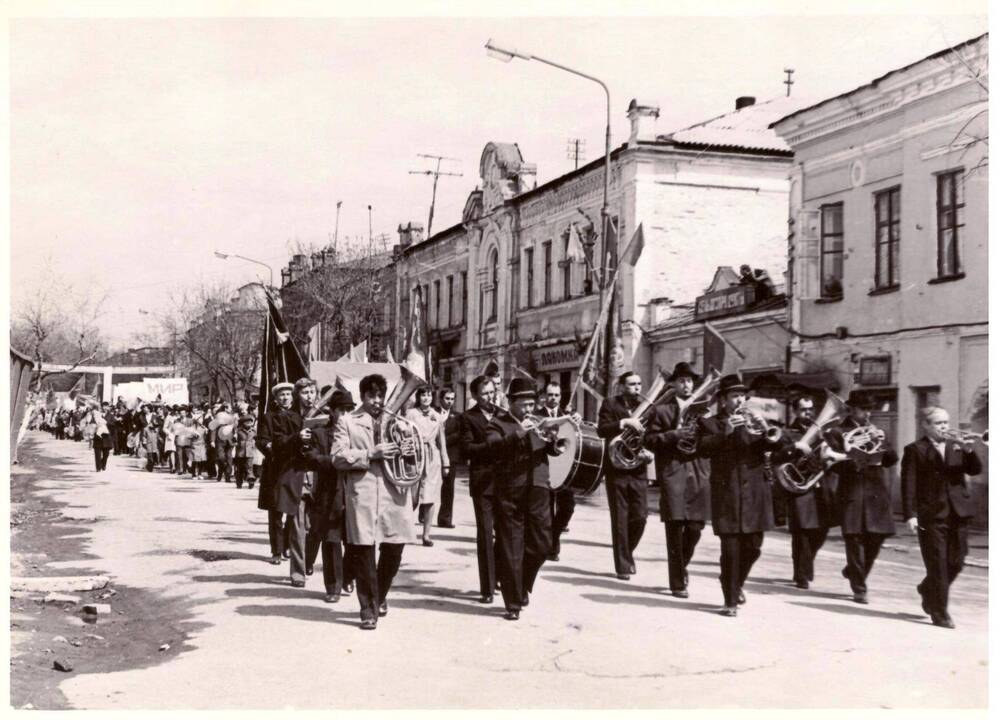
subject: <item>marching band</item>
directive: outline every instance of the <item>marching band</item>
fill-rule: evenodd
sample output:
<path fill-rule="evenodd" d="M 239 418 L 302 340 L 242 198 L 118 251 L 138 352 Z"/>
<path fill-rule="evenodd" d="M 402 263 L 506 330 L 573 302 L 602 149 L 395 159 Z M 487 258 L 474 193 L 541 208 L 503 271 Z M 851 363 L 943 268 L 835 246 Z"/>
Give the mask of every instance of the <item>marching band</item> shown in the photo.
<path fill-rule="evenodd" d="M 627 371 L 618 380 L 618 393 L 602 402 L 595 426 L 563 406 L 560 385 L 515 377 L 501 394 L 498 370 L 476 377 L 469 386 L 476 403 L 462 414 L 453 411 L 455 392 L 446 388 L 433 408 L 431 388 L 407 373 L 388 399 L 386 378 L 371 374 L 360 381 L 361 408 L 343 388 L 324 387 L 321 397 L 311 379 L 273 386 L 274 408 L 262 418 L 256 444 L 265 457 L 260 506 L 268 510 L 273 562 L 288 546 L 292 585 L 303 586 L 321 546 L 327 602 L 337 602 L 356 586 L 363 629 L 373 629 L 388 612 L 388 595 L 406 544 L 416 542 L 414 525 L 423 525 L 422 544 L 432 546 L 428 533 L 433 510 L 439 503 L 438 527 L 453 527 L 451 509 L 456 459 L 468 460 L 469 489 L 475 513 L 480 602 L 490 604 L 500 589 L 507 620 L 517 621 L 528 602 L 542 564 L 559 561 L 560 535 L 567 531 L 577 496 L 590 495 L 604 481 L 609 509 L 614 575 L 627 582 L 636 571 L 634 554 L 646 527 L 649 464 L 653 464 L 665 533 L 669 591 L 675 598 L 688 598 L 688 569 L 708 517 L 720 543 L 721 615 L 734 618 L 746 600 L 745 584 L 762 550 L 765 533 L 787 517 L 792 553 L 792 583 L 805 591 L 814 578 L 814 561 L 831 528 L 839 526 L 845 542 L 844 576 L 856 603 L 868 604 L 867 580 L 885 539 L 894 534 L 890 469 L 900 460 L 881 430 L 871 423 L 872 401 L 864 392 L 852 391 L 845 402 L 829 391 L 818 415 L 810 394 L 790 397 L 794 418 L 785 428 L 764 416 L 738 374 L 700 376 L 684 361 L 668 375 L 660 373 L 646 395 L 639 374 Z M 902 507 L 909 530 L 917 535 L 927 575 L 916 589 L 934 625 L 952 628 L 947 591 L 963 567 L 972 508 L 967 478 L 983 469 L 973 443 L 989 436 L 951 431 L 946 411 L 933 407 L 923 410 L 922 437 L 904 448 L 902 463 Z M 281 532 L 281 514 L 291 519 L 286 538 Z"/>

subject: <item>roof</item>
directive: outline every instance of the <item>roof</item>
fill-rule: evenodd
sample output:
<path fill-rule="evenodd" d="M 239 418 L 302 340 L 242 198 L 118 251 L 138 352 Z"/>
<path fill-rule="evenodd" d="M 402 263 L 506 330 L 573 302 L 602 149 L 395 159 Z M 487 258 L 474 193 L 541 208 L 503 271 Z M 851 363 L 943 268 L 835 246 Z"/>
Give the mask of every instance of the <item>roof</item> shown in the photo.
<path fill-rule="evenodd" d="M 795 110 L 781 117 L 774 119 L 769 126 L 771 128 L 802 113 L 809 111 L 836 100 L 847 97 L 859 91 L 870 87 L 874 88 L 896 74 L 906 71 L 922 63 L 939 58 L 965 47 L 984 40 L 988 37 L 988 32 L 948 48 L 943 49 L 900 68 L 896 68 L 869 82 L 840 94 Z"/>
<path fill-rule="evenodd" d="M 676 305 L 672 307 L 671 317 L 667 320 L 650 329 L 657 331 L 688 326 L 695 324 L 695 303 Z M 783 292 L 783 286 L 778 284 L 775 288 L 775 295 L 769 298 L 754 304 L 742 312 L 718 318 L 718 320 L 725 320 L 783 307 L 787 304 L 787 298 Z"/>
<path fill-rule="evenodd" d="M 798 110 L 807 102 L 803 98 L 779 97 L 733 111 L 667 135 L 658 136 L 658 140 L 672 142 L 676 145 L 788 153 L 792 151 L 785 141 L 771 128 L 776 121 Z"/>

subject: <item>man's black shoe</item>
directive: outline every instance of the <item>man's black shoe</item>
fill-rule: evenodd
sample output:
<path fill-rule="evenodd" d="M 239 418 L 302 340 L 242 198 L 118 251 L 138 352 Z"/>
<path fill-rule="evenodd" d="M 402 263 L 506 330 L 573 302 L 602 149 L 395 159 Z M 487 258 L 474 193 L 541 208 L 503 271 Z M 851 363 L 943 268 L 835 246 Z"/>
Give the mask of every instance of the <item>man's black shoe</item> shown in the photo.
<path fill-rule="evenodd" d="M 494 601 L 494 596 L 491 594 L 485 594 L 480 597 L 479 602 L 483 604 L 492 604 Z"/>
<path fill-rule="evenodd" d="M 622 580 L 629 581 L 631 576 L 627 573 L 618 573 L 617 575 L 617 579 Z"/>
<path fill-rule="evenodd" d="M 747 600 L 745 595 L 742 589 L 739 591 L 738 600 L 738 604 L 745 604 Z"/>
<path fill-rule="evenodd" d="M 361 621 L 360 627 L 364 630 L 375 630 L 377 625 L 375 619 L 365 619 Z"/>
<path fill-rule="evenodd" d="M 683 598 L 688 598 L 690 593 L 685 589 L 680 589 L 676 590 L 672 590 L 671 593 L 674 597 Z"/>
<path fill-rule="evenodd" d="M 455 525 L 454 524 L 449 522 L 450 523 L 438 523 L 437 527 L 447 529 L 454 529 Z"/>
<path fill-rule="evenodd" d="M 952 619 L 946 614 L 942 615 L 932 615 L 932 623 L 936 626 L 950 629 L 954 629 L 955 625 Z"/>
<path fill-rule="evenodd" d="M 507 610 L 504 616 L 504 619 L 512 621 L 517 621 L 519 618 L 519 609 L 510 609 L 512 610 Z"/>
<path fill-rule="evenodd" d="M 385 617 L 388 613 L 388 606 L 387 601 L 384 600 L 379 604 L 378 609 L 378 613 L 380 617 Z"/>

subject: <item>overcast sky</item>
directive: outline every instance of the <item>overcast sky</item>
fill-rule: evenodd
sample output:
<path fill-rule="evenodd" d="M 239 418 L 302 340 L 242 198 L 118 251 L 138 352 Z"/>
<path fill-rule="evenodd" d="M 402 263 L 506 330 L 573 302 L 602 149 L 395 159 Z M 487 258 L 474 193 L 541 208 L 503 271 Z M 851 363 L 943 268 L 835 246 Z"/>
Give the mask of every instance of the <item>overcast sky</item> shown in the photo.
<path fill-rule="evenodd" d="M 170 293 L 207 281 L 253 282 L 261 269 L 239 261 L 214 259 L 213 249 L 234 251 L 272 264 L 277 276 L 288 257 L 289 242 L 324 244 L 334 231 L 335 203 L 341 199 L 340 238 L 368 237 L 368 204 L 374 207 L 374 231 L 395 237 L 396 226 L 411 220 L 426 224 L 432 183 L 407 171 L 431 167 L 417 152 L 459 158 L 441 168 L 465 176 L 441 178 L 433 228 L 440 231 L 458 221 L 467 195 L 477 185 L 479 156 L 487 141 L 518 142 L 527 161 L 537 164 L 539 184 L 572 169 L 566 140 L 582 137 L 587 161 L 603 154 L 604 99 L 598 87 L 540 64 L 515 60 L 507 65 L 487 57 L 482 45 L 489 38 L 600 76 L 611 87 L 613 145 L 627 140 L 626 107 L 633 96 L 660 106 L 659 130 L 664 133 L 730 111 L 738 95 L 754 95 L 760 100 L 784 94 L 784 67 L 795 67 L 794 95 L 819 100 L 862 84 L 897 67 L 987 31 L 986 16 L 896 16 L 835 17 L 712 17 L 517 19 L 36 19 L 11 21 L 11 271 L 13 300 L 48 280 L 38 272 L 46 256 L 53 257 L 61 273 L 111 291 L 105 331 L 115 343 L 127 344 L 132 333 L 150 322 L 137 309 L 162 310 Z"/>

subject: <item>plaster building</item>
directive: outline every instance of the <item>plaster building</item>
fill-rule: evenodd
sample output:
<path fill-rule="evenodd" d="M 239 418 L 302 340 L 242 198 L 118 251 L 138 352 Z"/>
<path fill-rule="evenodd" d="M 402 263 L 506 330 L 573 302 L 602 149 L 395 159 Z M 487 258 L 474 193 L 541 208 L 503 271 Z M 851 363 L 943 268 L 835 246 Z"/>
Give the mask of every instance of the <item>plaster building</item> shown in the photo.
<path fill-rule="evenodd" d="M 791 175 L 789 264 L 792 341 L 789 353 L 793 370 L 829 369 L 840 377 L 844 392 L 860 387 L 878 401 L 880 423 L 898 448 L 919 436 L 918 410 L 932 403 L 949 411 L 953 425 L 981 432 L 986 427 L 988 363 L 987 176 L 988 38 L 986 34 L 888 73 L 859 88 L 788 115 L 772 125 L 795 152 Z M 985 494 L 986 473 L 973 479 L 973 486 Z"/>

